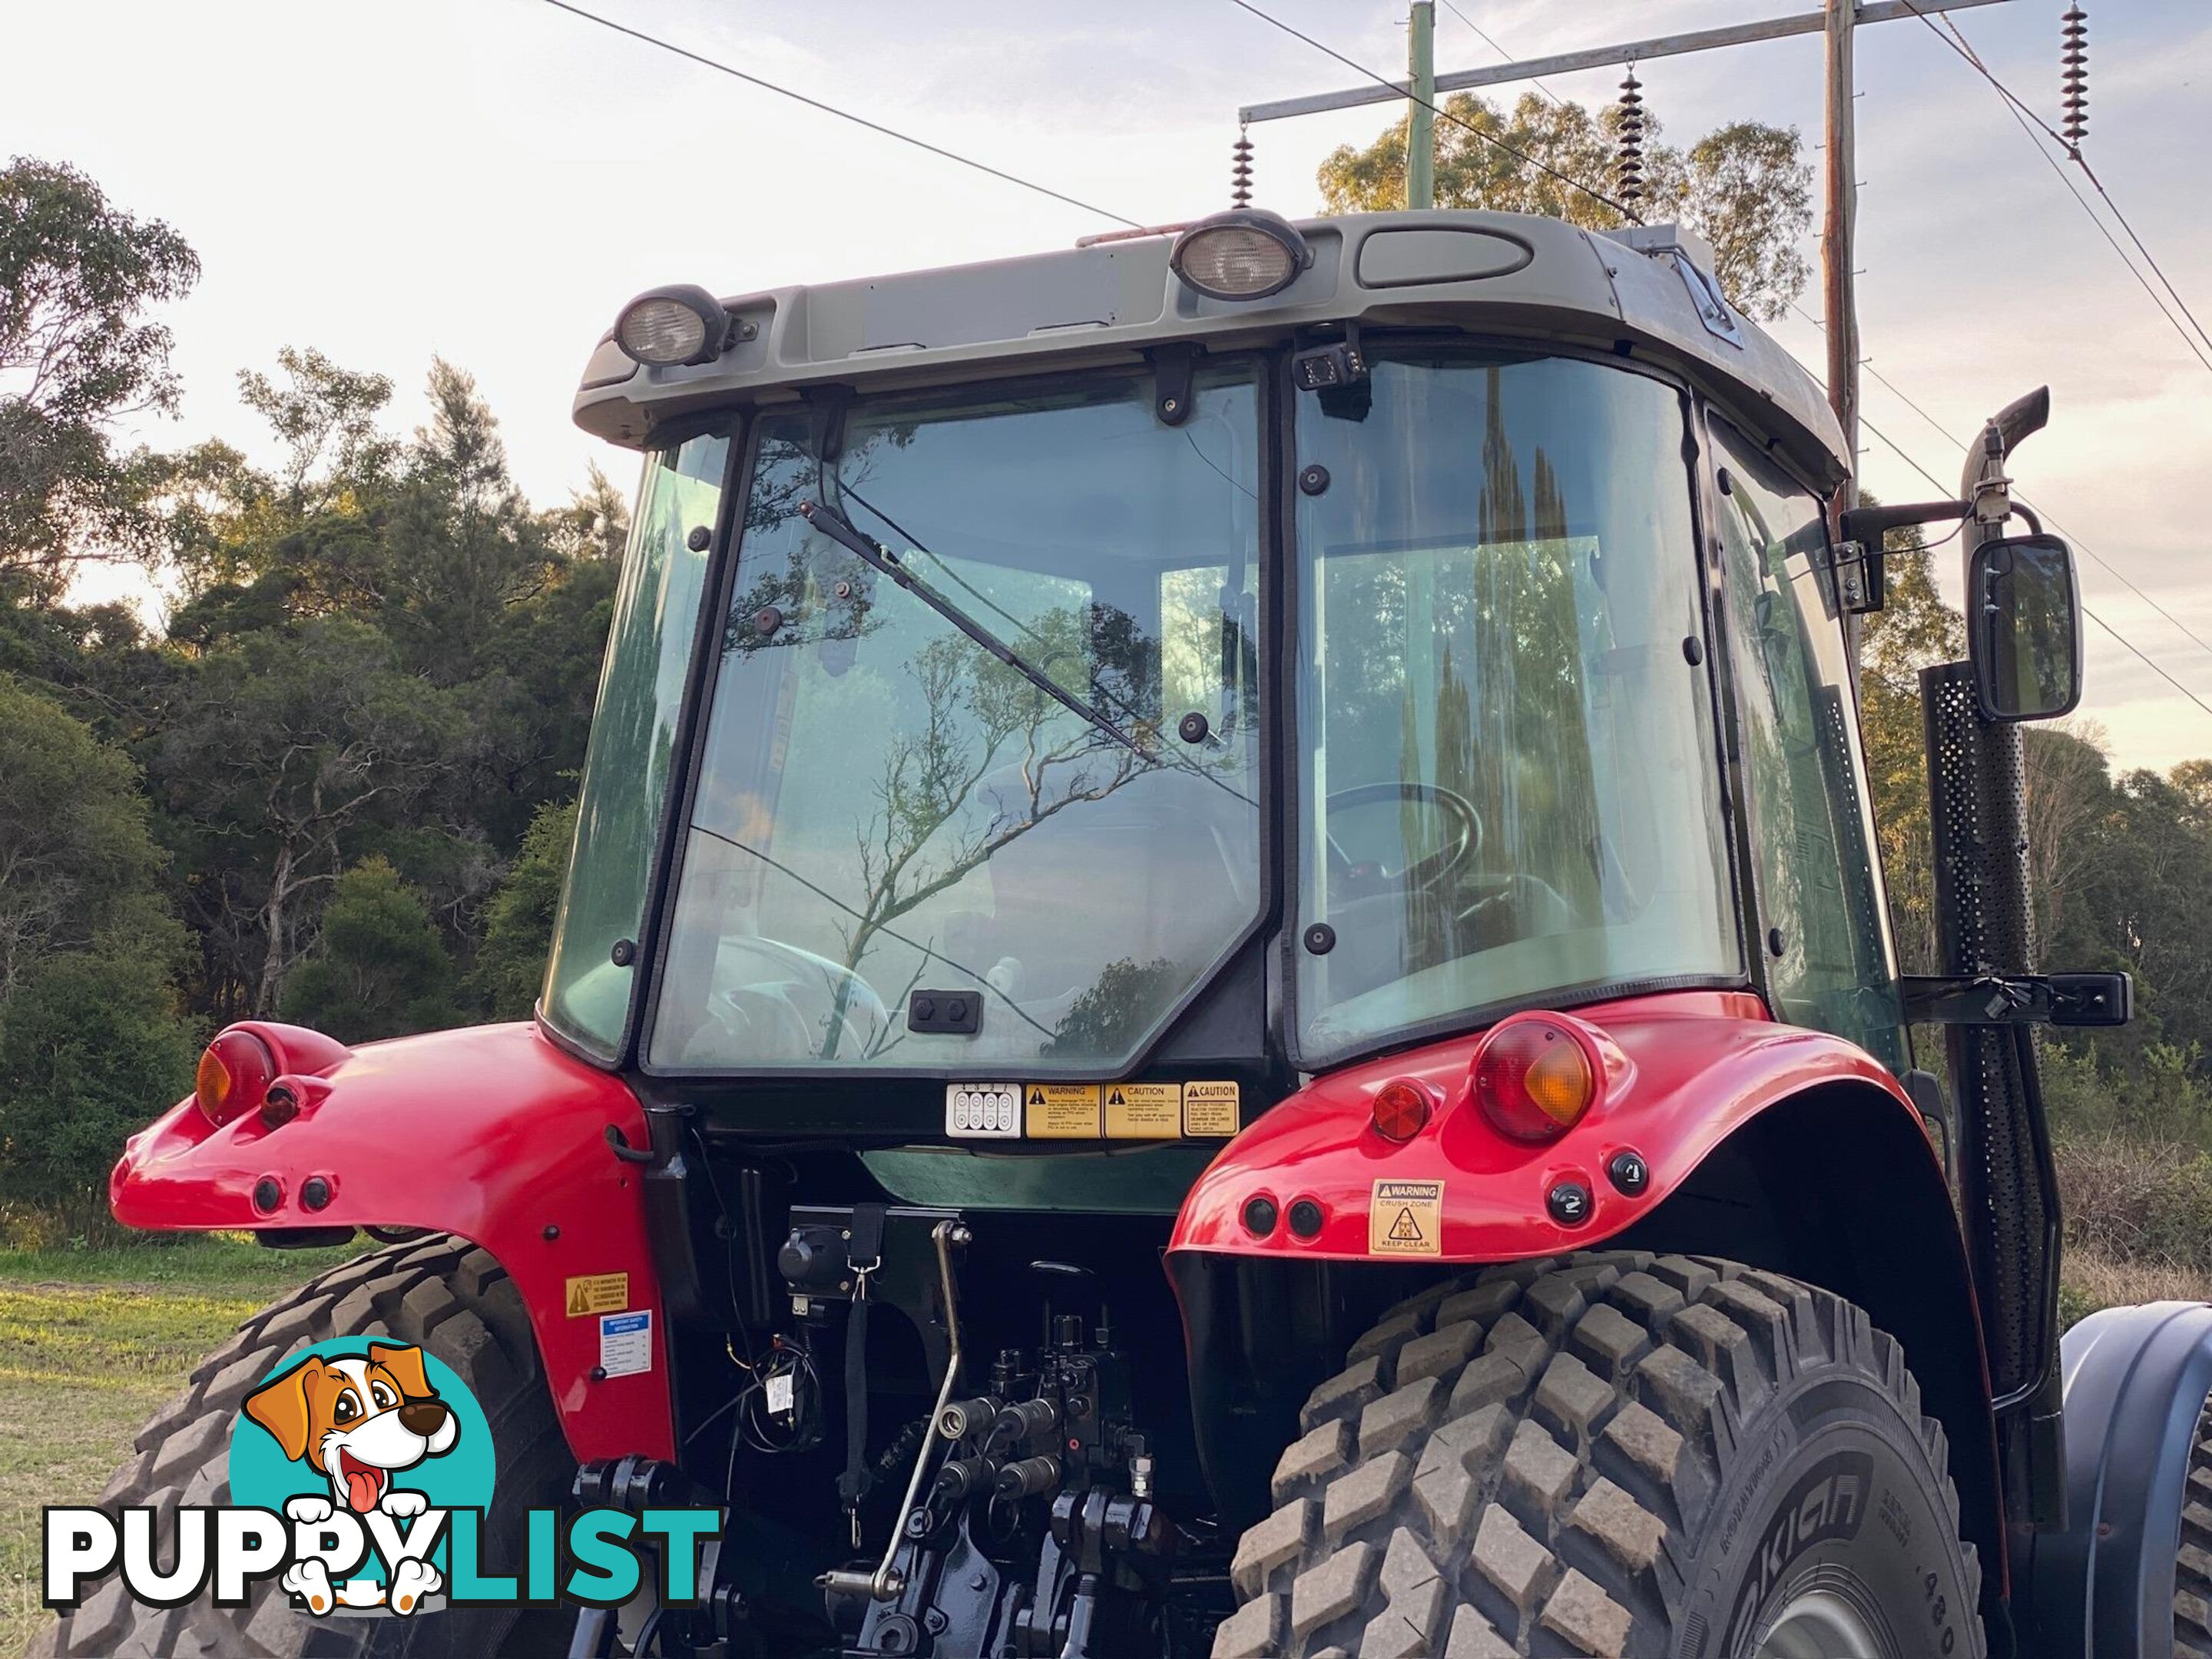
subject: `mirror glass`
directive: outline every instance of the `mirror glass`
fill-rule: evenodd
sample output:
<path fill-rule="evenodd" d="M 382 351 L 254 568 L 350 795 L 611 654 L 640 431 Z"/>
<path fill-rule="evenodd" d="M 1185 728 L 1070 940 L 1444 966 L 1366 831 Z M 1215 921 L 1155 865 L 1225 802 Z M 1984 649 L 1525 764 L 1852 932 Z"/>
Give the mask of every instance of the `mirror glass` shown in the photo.
<path fill-rule="evenodd" d="M 1989 542 L 1975 551 L 1970 574 L 1973 656 L 1983 713 L 1989 720 L 2008 722 L 2053 718 L 2070 712 L 2079 699 L 2081 683 L 2079 610 L 2070 550 L 2056 538 L 2039 535 Z"/>

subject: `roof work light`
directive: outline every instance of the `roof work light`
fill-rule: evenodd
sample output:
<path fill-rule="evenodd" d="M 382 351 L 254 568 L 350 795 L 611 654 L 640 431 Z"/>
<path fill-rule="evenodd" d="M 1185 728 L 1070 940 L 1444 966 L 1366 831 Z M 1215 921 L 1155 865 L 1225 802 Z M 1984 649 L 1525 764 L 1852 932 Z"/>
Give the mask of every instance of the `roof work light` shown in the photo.
<path fill-rule="evenodd" d="M 1216 300 L 1239 301 L 1264 298 L 1285 289 L 1311 261 L 1310 249 L 1297 229 L 1279 215 L 1256 209 L 1233 209 L 1198 222 L 1180 234 L 1170 252 L 1169 264 L 1180 280 L 1199 294 Z"/>
<path fill-rule="evenodd" d="M 720 355 L 730 332 L 730 319 L 720 302 L 702 287 L 678 283 L 649 290 L 631 301 L 620 313 L 615 332 L 616 342 L 625 354 L 641 364 L 662 367 L 709 362 Z"/>

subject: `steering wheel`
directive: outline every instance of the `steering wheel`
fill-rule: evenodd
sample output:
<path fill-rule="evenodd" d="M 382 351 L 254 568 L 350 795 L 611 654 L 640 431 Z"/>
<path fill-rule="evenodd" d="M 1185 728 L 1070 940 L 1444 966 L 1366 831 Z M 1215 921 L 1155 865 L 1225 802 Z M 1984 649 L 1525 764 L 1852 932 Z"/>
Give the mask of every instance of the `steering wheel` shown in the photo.
<path fill-rule="evenodd" d="M 1386 871 L 1376 872 L 1387 880 L 1415 891 L 1425 891 L 1443 883 L 1480 854 L 1485 832 L 1480 813 L 1473 803 L 1455 791 L 1426 783 L 1397 781 L 1363 785 L 1332 793 L 1325 798 L 1324 809 L 1328 813 L 1387 800 L 1412 799 L 1435 805 L 1453 821 L 1454 834 L 1443 848 L 1419 859 L 1393 876 Z M 1340 876 L 1354 876 L 1357 867 L 1331 836 L 1325 840 L 1333 872 Z"/>
<path fill-rule="evenodd" d="M 725 939 L 719 946 L 708 1009 L 732 1055 L 771 1052 L 786 1057 L 819 1056 L 829 1046 L 834 1030 L 839 1058 L 860 1059 L 890 1022 L 890 1015 L 878 994 L 863 977 L 819 955 L 763 935 Z"/>

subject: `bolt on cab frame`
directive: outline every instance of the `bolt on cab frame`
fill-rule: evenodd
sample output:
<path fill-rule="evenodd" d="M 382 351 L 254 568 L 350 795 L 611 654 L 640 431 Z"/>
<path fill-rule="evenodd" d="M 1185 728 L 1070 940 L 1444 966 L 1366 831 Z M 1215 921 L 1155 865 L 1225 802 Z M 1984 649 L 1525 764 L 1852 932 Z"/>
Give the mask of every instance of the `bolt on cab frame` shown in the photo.
<path fill-rule="evenodd" d="M 1731 1587 L 1710 1619 L 1735 1654 L 1891 1652 L 1903 1585 L 1959 1652 L 2079 1650 L 2128 1606 L 2172 1608 L 2187 1432 L 2155 1434 L 2133 1554 L 2082 1528 L 2112 1496 L 2109 1417 L 2059 1431 L 2066 1385 L 2203 1403 L 2206 1333 L 2180 1316 L 2059 1364 L 2056 1212 L 2026 1021 L 2125 1018 L 2124 980 L 2033 974 L 2016 837 L 2018 720 L 2065 712 L 2079 688 L 2072 572 L 2062 544 L 2005 534 L 2004 457 L 2043 417 L 2032 399 L 1993 421 L 1958 502 L 1830 517 L 1849 459 L 1818 386 L 1718 292 L 1696 239 L 1664 228 L 1603 236 L 1526 216 L 1432 211 L 1300 222 L 1239 211 L 1188 228 L 994 264 L 720 299 L 691 288 L 641 295 L 587 362 L 575 419 L 646 456 L 546 989 L 536 1022 L 362 1047 L 254 1023 L 216 1039 L 220 1079 L 134 1139 L 114 1176 L 116 1214 L 138 1226 L 250 1227 L 280 1243 L 392 1226 L 453 1232 L 487 1249 L 517 1286 L 579 1482 L 685 1482 L 732 1510 L 713 1594 L 655 1629 L 704 1651 L 1002 1654 L 1658 1651 L 1698 1623 L 1701 1577 Z M 1861 754 L 1847 619 L 1878 605 L 1884 525 L 1969 517 L 1972 661 L 1927 677 L 1948 974 L 1899 977 Z M 1833 1468 L 1794 1441 L 1749 1471 L 1727 1456 L 1825 1364 L 1903 1427 Z M 606 1364 L 592 1285 L 648 1318 L 648 1362 Z M 1778 1519 L 1758 1548 L 1716 1534 L 1717 1494 Z M 1943 1023 L 1952 1089 L 1916 1066 L 1910 1026 Z M 638 1620 L 585 1614 L 575 1651 L 636 1640 Z M 2051 1560 L 2130 1588 L 2044 1593 Z M 1859 1585 L 1841 1599 L 1757 1563 Z"/>

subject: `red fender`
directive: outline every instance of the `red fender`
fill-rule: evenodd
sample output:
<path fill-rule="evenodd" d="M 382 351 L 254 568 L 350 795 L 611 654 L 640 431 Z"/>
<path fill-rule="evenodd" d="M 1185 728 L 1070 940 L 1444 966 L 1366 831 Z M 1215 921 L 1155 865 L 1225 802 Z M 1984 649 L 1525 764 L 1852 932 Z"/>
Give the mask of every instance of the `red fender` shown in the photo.
<path fill-rule="evenodd" d="M 130 1141 L 110 1180 L 110 1208 L 123 1224 L 149 1230 L 252 1230 L 275 1227 L 406 1226 L 458 1234 L 490 1252 L 511 1276 L 525 1300 L 568 1443 L 580 1461 L 635 1452 L 672 1457 L 675 1444 L 660 1289 L 649 1250 L 639 1171 L 610 1150 L 610 1125 L 635 1148 L 647 1144 L 641 1103 L 622 1080 L 576 1061 L 527 1023 L 479 1027 L 404 1038 L 351 1049 L 300 1028 L 250 1021 L 245 1027 L 272 1048 L 281 1082 L 299 1103 L 295 1116 L 271 1126 L 254 1109 L 216 1128 L 189 1097 Z M 626 1273 L 625 1309 L 653 1314 L 650 1370 L 595 1379 L 601 1361 L 598 1317 L 567 1310 L 571 1279 Z M 302 1189 L 319 1177 L 328 1202 L 308 1209 Z"/>
<path fill-rule="evenodd" d="M 1466 1036 L 1327 1074 L 1274 1107 L 1224 1149 L 1191 1189 L 1178 1216 L 1170 1249 L 1348 1260 L 1493 1261 L 1538 1256 L 1586 1247 L 1624 1229 L 1662 1203 L 1719 1144 L 1770 1105 L 1817 1085 L 1850 1079 L 1875 1085 L 1919 1126 L 1918 1115 L 1890 1073 L 1857 1047 L 1831 1035 L 1774 1024 L 1756 996 L 1739 992 L 1682 992 L 1618 1000 L 1564 1015 L 1524 1016 L 1565 1026 L 1582 1041 L 1605 1085 L 1587 1115 L 1557 1140 L 1534 1146 L 1495 1130 L 1470 1100 L 1469 1066 L 1487 1033 Z M 1377 1182 L 1441 1182 L 1439 1237 L 1413 1249 L 1370 1249 L 1370 1216 Z M 1423 1083 L 1442 1106 L 1408 1142 L 1389 1140 L 1372 1127 L 1370 1101 L 1383 1084 L 1401 1078 Z M 1271 1199 L 1279 1218 L 1303 1200 L 1321 1206 L 1320 1230 L 1303 1239 L 1281 1218 L 1263 1237 L 1245 1227 L 1243 1208 L 1255 1195 Z M 1564 1180 L 1577 1181 L 1594 1199 L 1586 1220 L 1564 1226 L 1547 1210 L 1547 1194 Z M 1607 1178 L 1607 1164 L 1622 1150 L 1639 1153 L 1649 1170 L 1648 1185 L 1632 1195 Z M 1419 1233 L 1427 1218 L 1419 1213 L 1406 1224 Z"/>

